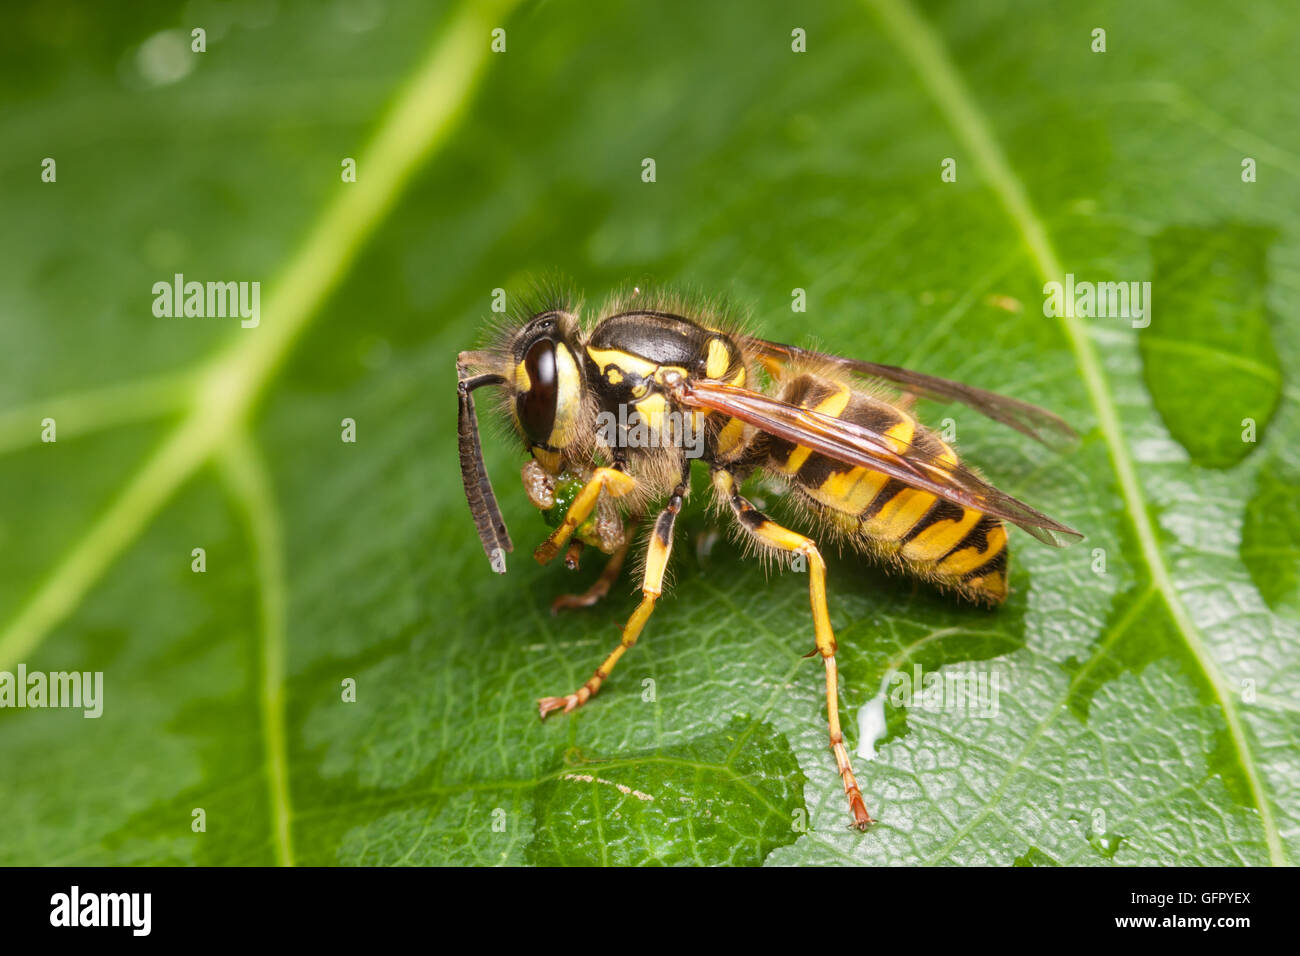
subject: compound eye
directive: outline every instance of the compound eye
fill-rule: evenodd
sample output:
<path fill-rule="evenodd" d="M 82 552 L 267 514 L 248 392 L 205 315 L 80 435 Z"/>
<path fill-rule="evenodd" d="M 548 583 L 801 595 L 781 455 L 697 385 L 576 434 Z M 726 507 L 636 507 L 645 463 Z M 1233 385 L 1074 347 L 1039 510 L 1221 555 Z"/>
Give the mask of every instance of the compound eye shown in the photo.
<path fill-rule="evenodd" d="M 524 365 L 531 387 L 517 397 L 516 406 L 520 422 L 527 437 L 535 443 L 546 444 L 551 435 L 555 419 L 557 400 L 557 374 L 554 344 L 550 339 L 542 339 L 532 345 L 524 357 Z"/>

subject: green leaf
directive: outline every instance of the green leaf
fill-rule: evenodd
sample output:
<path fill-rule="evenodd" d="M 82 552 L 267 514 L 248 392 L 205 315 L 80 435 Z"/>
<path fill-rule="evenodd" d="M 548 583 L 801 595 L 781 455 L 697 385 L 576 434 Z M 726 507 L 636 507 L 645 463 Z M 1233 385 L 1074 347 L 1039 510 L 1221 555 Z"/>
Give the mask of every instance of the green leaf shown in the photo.
<path fill-rule="evenodd" d="M 770 726 L 737 716 L 722 730 L 693 738 L 680 748 L 655 749 L 644 755 L 586 765 L 575 759 L 575 771 L 539 784 L 533 796 L 534 818 L 527 860 L 535 865 L 600 865 L 760 863 L 775 848 L 793 843 L 808 822 L 802 798 L 804 778 L 784 737 Z M 641 790 L 608 778 L 634 771 Z"/>
<path fill-rule="evenodd" d="M 5 167 L 0 267 L 0 671 L 102 671 L 104 711 L 0 708 L 0 863 L 431 864 L 1000 864 L 1292 863 L 1300 856 L 1300 127 L 1283 66 L 1300 54 L 1300 29 L 1282 4 L 1245 9 L 830 2 L 792 15 L 784 5 L 386 4 L 375 21 L 348 10 L 281 9 L 268 19 L 210 26 L 207 53 L 169 13 L 87 11 L 53 30 L 41 13 L 18 21 L 3 41 Z M 517 548 L 506 577 L 492 574 L 464 504 L 454 455 L 454 355 L 482 338 L 494 292 L 559 268 L 586 290 L 591 306 L 624 281 L 681 284 L 728 296 L 775 338 L 979 384 L 1050 407 L 1077 425 L 1076 448 L 1052 452 L 958 407 L 923 405 L 936 427 L 951 417 L 963 457 L 1088 540 L 1057 552 L 1014 532 L 1012 596 L 988 611 L 827 548 L 842 716 L 851 751 L 868 752 L 858 718 L 869 701 L 884 701 L 874 760 L 855 755 L 873 829 L 854 832 L 828 744 L 821 668 L 802 573 L 770 574 L 714 529 L 701 476 L 678 526 L 672 586 L 599 697 L 571 716 L 538 721 L 535 699 L 576 689 L 615 643 L 639 583 L 629 576 L 597 608 L 550 617 L 554 597 L 587 587 L 600 572 L 590 555 L 577 573 L 527 559 L 548 528 L 514 479 L 523 457 L 512 438 L 485 434 L 485 455 Z M 153 284 L 179 273 L 196 280 L 261 280 L 261 322 L 154 316 Z M 1153 322 L 1045 316 L 1043 286 L 1077 280 L 1153 282 Z M 925 695 L 936 679 L 998 688 L 982 711 Z M 1107 29 L 1107 53 L 1092 53 L 1092 30 Z M 506 53 L 491 52 L 491 30 L 506 29 Z M 808 312 L 791 312 L 793 289 L 807 291 Z M 42 182 L 41 159 L 57 160 L 57 181 Z M 1255 417 L 1255 442 L 1242 442 L 1241 418 Z M 807 52 L 791 51 L 791 30 L 804 29 Z M 57 442 L 42 442 L 43 419 L 57 422 Z"/>
<path fill-rule="evenodd" d="M 1282 381 L 1265 307 L 1267 284 L 1266 259 L 1272 237 L 1268 230 L 1227 223 L 1206 227 L 1177 226 L 1166 229 L 1153 239 L 1154 285 L 1162 290 L 1160 319 L 1138 336 L 1146 383 L 1168 429 L 1198 464 L 1219 468 L 1236 464 L 1254 449 L 1280 398 Z"/>
<path fill-rule="evenodd" d="M 1293 544 L 1300 539 L 1300 477 L 1293 463 L 1280 454 L 1259 469 L 1256 488 L 1245 514 L 1240 553 L 1261 595 L 1272 607 L 1288 606 L 1294 615 L 1300 608 L 1300 556 Z"/>

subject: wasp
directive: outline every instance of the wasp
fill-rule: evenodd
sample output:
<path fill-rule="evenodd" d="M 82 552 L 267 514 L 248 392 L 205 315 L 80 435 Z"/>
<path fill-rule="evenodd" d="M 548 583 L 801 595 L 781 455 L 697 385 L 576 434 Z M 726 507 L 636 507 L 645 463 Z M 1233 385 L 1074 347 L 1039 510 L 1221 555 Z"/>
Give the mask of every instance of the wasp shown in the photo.
<path fill-rule="evenodd" d="M 621 658 L 637 641 L 662 594 L 678 517 L 690 493 L 693 460 L 707 466 L 714 503 L 759 553 L 807 569 L 814 639 L 824 666 L 830 745 L 857 830 L 873 823 L 849 760 L 838 712 L 837 646 L 828 611 L 825 561 L 817 541 L 770 518 L 742 494 L 742 482 L 759 472 L 780 483 L 797 509 L 840 543 L 969 601 L 996 606 L 1008 596 L 1008 521 L 1050 546 L 1063 546 L 1083 536 L 995 488 L 959 459 L 952 446 L 918 420 L 911 410 L 917 397 L 960 402 L 1037 440 L 1075 436 L 1063 419 L 1032 404 L 917 372 L 755 338 L 726 307 L 635 291 L 608 302 L 594 323 L 584 324 L 581 305 L 557 294 L 515 314 L 488 349 L 458 355 L 458 451 L 469 510 L 494 570 L 504 573 L 512 544 L 484 465 L 473 398 L 480 386 L 499 386 L 503 410 L 531 457 L 521 472 L 527 496 L 555 525 L 533 554 L 544 565 L 564 551 L 570 568 L 588 544 L 612 556 L 590 591 L 557 599 L 554 609 L 595 604 L 617 577 L 637 525 L 649 516 L 639 603 L 623 627 L 620 643 L 577 691 L 538 701 L 541 716 L 582 707 L 600 690 Z"/>

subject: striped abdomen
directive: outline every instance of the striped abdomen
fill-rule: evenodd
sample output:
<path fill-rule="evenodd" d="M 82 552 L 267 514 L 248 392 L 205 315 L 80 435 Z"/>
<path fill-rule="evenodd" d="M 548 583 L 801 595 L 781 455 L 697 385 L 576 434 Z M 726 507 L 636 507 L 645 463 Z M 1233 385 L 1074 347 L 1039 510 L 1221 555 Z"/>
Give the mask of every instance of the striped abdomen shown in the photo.
<path fill-rule="evenodd" d="M 811 450 L 768 435 L 766 439 L 767 468 L 786 477 L 802 498 L 861 546 L 902 564 L 907 571 L 978 601 L 1000 603 L 1007 595 L 1007 535 L 1002 521 L 914 489 L 879 472 L 839 462 Z M 916 448 L 956 464 L 958 459 L 953 449 L 906 412 L 889 403 L 835 381 L 805 373 L 786 381 L 779 397 L 786 402 L 871 428 L 892 440 L 899 455 Z"/>

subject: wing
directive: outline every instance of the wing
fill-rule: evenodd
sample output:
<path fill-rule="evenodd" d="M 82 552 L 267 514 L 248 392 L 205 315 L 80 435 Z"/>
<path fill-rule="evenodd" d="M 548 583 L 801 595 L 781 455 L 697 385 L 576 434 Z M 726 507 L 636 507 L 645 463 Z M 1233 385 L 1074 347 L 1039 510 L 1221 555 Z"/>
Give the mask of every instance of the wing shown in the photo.
<path fill-rule="evenodd" d="M 867 427 L 784 402 L 763 394 L 712 380 L 690 380 L 680 383 L 674 391 L 674 399 L 685 406 L 720 412 L 738 419 L 772 435 L 809 448 L 832 459 L 888 475 L 910 486 L 951 502 L 1011 522 L 1046 544 L 1061 547 L 1082 539 L 1083 535 L 992 487 L 963 464 L 947 461 L 910 445 L 897 452 L 897 441 Z"/>
<path fill-rule="evenodd" d="M 1077 439 L 1077 433 L 1060 417 L 1035 405 L 968 385 L 897 367 L 851 359 L 745 336 L 742 343 L 756 353 L 767 369 L 774 372 L 789 362 L 799 360 L 822 364 L 828 363 L 863 375 L 885 380 L 928 398 L 960 402 L 1047 445 L 1057 445 Z"/>

